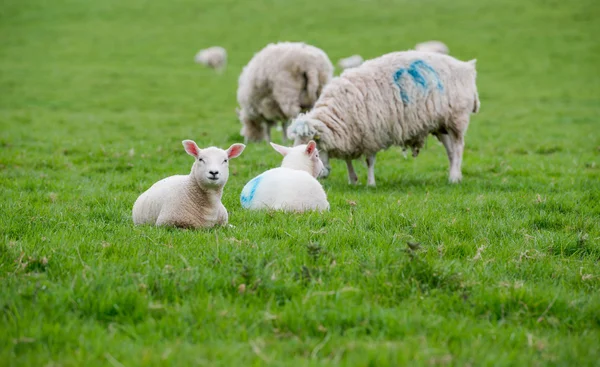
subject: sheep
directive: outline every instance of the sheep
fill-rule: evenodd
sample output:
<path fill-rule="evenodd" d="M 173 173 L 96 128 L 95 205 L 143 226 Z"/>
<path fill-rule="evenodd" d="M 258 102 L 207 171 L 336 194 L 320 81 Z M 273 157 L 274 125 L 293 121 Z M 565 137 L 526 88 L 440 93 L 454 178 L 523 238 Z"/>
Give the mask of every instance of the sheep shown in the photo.
<path fill-rule="evenodd" d="M 240 107 L 236 110 L 238 117 L 243 126 L 240 132 L 246 144 L 251 141 L 271 140 L 270 128 L 281 120 L 283 140 L 287 142 L 286 129 L 289 120 L 295 117 L 301 112 L 310 109 L 320 94 L 324 86 L 333 76 L 333 65 L 324 51 L 314 46 L 297 42 L 281 42 L 275 44 L 271 43 L 255 54 L 249 62 L 243 69 L 238 81 L 237 100 Z"/>
<path fill-rule="evenodd" d="M 359 55 L 352 55 L 352 56 L 338 60 L 338 66 L 344 70 L 360 66 L 363 62 L 363 58 Z"/>
<path fill-rule="evenodd" d="M 134 204 L 132 213 L 134 225 L 149 224 L 159 226 L 171 226 L 183 228 L 189 228 L 212 227 L 216 225 L 226 225 L 228 221 L 228 212 L 221 202 L 222 193 L 229 176 L 229 159 L 238 157 L 245 148 L 244 144 L 232 144 L 227 151 L 214 147 L 200 149 L 194 141 L 185 139 L 182 143 L 187 153 L 195 158 L 190 174 L 170 176 L 157 182 L 142 194 L 138 198 Z"/>
<path fill-rule="evenodd" d="M 368 168 L 368 185 L 375 186 L 374 168 L 376 153 L 393 145 L 411 148 L 415 158 L 429 134 L 435 135 L 445 147 L 450 164 L 449 181 L 454 184 L 462 180 L 461 167 L 465 136 L 471 113 L 479 112 L 480 104 L 476 83 L 476 59 L 464 63 L 450 56 L 428 52 L 406 51 L 390 53 L 368 61 L 359 67 L 345 71 L 327 85 L 312 110 L 297 117 L 288 128 L 288 135 L 294 139 L 294 146 L 313 139 L 317 142 L 325 167 L 322 177 L 327 177 L 330 171 L 329 158 L 345 159 L 347 166 L 349 183 L 356 184 L 358 180 L 351 161 L 365 155 Z"/>
<path fill-rule="evenodd" d="M 195 56 L 195 62 L 206 66 L 215 69 L 220 73 L 225 69 L 227 62 L 227 51 L 222 47 L 218 46 L 214 46 L 206 49 L 200 50 Z"/>
<path fill-rule="evenodd" d="M 254 178 L 245 185 L 240 196 L 240 201 L 243 208 L 252 210 L 269 209 L 295 212 L 314 211 L 325 211 L 330 209 L 326 194 L 321 185 L 316 178 L 323 168 L 314 140 L 305 145 L 301 145 L 291 148 L 271 143 L 274 149 L 284 156 L 281 166 L 267 171 Z"/>
<path fill-rule="evenodd" d="M 425 42 L 416 44 L 415 49 L 416 51 L 427 52 L 435 52 L 447 55 L 449 54 L 449 50 L 448 48 L 443 42 L 439 41 L 429 41 Z"/>

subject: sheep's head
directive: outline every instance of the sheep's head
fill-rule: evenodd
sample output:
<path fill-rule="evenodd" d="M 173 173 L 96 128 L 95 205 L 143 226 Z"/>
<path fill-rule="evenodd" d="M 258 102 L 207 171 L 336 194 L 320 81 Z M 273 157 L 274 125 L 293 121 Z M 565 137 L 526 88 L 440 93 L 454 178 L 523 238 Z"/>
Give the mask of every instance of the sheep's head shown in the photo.
<path fill-rule="evenodd" d="M 238 157 L 245 149 L 245 145 L 241 144 L 234 144 L 230 146 L 228 150 L 212 147 L 200 149 L 194 141 L 185 139 L 182 143 L 187 153 L 196 159 L 192 167 L 191 174 L 199 185 L 204 188 L 216 188 L 223 187 L 227 182 L 229 174 L 229 159 Z"/>
<path fill-rule="evenodd" d="M 320 160 L 318 150 L 315 141 L 310 140 L 307 144 L 300 145 L 293 147 L 286 147 L 273 143 L 271 143 L 274 149 L 284 156 L 284 157 L 281 167 L 283 167 L 300 170 L 304 170 L 316 178 L 323 171 L 324 167 L 322 161 Z"/>
<path fill-rule="evenodd" d="M 318 131 L 314 122 L 317 120 L 304 119 L 302 115 L 299 115 L 290 125 L 287 130 L 288 137 L 294 140 L 294 146 L 302 144 L 307 144 L 310 140 L 318 141 L 320 139 L 320 135 Z"/>

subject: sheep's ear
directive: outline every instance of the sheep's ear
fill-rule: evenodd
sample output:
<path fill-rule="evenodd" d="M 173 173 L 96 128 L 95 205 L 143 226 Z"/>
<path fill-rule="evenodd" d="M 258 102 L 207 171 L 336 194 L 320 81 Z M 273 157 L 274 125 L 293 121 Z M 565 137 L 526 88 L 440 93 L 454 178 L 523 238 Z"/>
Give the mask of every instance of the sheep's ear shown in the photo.
<path fill-rule="evenodd" d="M 476 67 L 477 59 L 471 59 L 473 60 L 469 60 L 468 63 L 474 68 Z"/>
<path fill-rule="evenodd" d="M 198 158 L 199 155 L 201 150 L 194 141 L 190 140 L 183 140 L 182 143 L 184 147 L 186 152 L 190 155 L 196 158 Z"/>
<path fill-rule="evenodd" d="M 317 151 L 316 142 L 312 140 L 307 144 L 306 150 L 306 154 L 309 156 L 313 156 L 316 152 Z"/>
<path fill-rule="evenodd" d="M 290 149 L 287 147 L 282 146 L 271 142 L 271 146 L 282 155 L 285 157 L 289 152 Z"/>
<path fill-rule="evenodd" d="M 246 146 L 243 144 L 237 143 L 232 145 L 231 145 L 229 149 L 227 151 L 227 155 L 229 159 L 235 158 L 239 156 L 244 150 Z"/>

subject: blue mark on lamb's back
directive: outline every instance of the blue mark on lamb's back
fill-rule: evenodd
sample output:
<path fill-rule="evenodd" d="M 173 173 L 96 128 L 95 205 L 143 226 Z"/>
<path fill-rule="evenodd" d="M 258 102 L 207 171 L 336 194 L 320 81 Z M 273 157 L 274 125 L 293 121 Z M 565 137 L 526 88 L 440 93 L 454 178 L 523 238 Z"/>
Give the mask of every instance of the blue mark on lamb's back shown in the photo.
<path fill-rule="evenodd" d="M 241 204 L 243 208 L 248 208 L 254 198 L 256 190 L 261 181 L 263 177 L 261 174 L 247 183 L 244 187 L 241 193 L 240 200 Z"/>
<path fill-rule="evenodd" d="M 396 71 L 393 76 L 394 83 L 397 85 L 400 91 L 400 96 L 403 102 L 406 103 L 410 102 L 408 94 L 404 89 L 402 85 L 403 80 L 403 76 L 407 74 L 410 75 L 413 82 L 422 88 L 426 93 L 429 89 L 429 82 L 435 83 L 437 89 L 441 91 L 443 90 L 443 86 L 436 70 L 424 61 L 422 60 L 416 60 L 410 64 L 408 68 L 401 68 Z"/>

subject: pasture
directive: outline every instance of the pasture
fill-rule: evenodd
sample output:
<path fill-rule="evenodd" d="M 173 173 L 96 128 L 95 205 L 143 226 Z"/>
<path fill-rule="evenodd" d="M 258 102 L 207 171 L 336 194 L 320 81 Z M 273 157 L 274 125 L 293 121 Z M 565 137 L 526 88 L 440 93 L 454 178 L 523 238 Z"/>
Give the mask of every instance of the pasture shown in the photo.
<path fill-rule="evenodd" d="M 4 0 L 0 12 L 0 366 L 278 365 L 353 366 L 443 365 L 472 366 L 495 365 L 597 365 L 600 355 L 600 44 L 597 39 L 600 6 L 596 0 L 453 0 L 332 0 L 328 1 L 136 0 Z M 377 155 L 377 188 L 367 188 L 365 164 L 356 163 L 361 186 L 348 186 L 344 162 L 334 160 L 332 175 L 323 182 L 332 210 L 324 214 L 249 213 L 241 208 L 238 194 L 249 179 L 282 161 L 268 143 L 252 144 L 230 164 L 231 174 L 223 198 L 232 227 L 196 231 L 132 226 L 131 209 L 137 196 L 162 177 L 188 173 L 193 161 L 183 150 L 182 139 L 224 148 L 242 140 L 235 112 L 237 80 L 243 66 L 263 45 L 280 40 L 304 41 L 326 50 L 332 61 L 357 53 L 368 59 L 436 38 L 448 44 L 451 55 L 465 61 L 476 58 L 481 112 L 473 116 L 466 138 L 462 184 L 447 184 L 448 162 L 443 147 L 431 136 L 418 158 L 404 158 L 399 147 Z M 229 64 L 222 75 L 192 62 L 198 49 L 218 44 L 229 50 Z"/>

